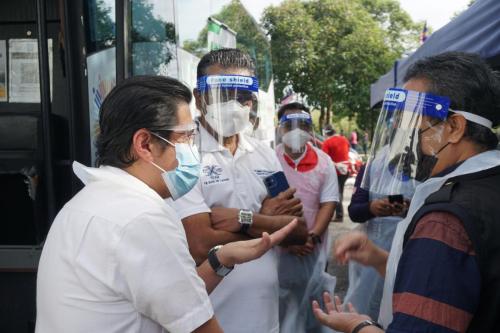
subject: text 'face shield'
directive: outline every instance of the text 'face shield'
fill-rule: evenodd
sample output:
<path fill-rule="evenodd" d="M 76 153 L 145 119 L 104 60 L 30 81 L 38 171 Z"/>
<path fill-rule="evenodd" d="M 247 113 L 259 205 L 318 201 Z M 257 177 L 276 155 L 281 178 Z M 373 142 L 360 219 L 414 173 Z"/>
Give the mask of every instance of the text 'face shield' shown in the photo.
<path fill-rule="evenodd" d="M 420 92 L 393 88 L 388 90 L 385 95 L 382 108 L 374 134 L 371 149 L 361 187 L 371 192 L 384 195 L 401 194 L 412 192 L 409 188 L 414 188 L 419 182 L 424 181 L 428 178 L 437 160 L 436 156 L 446 144 L 443 140 L 444 121 L 447 117 L 450 103 L 448 98 Z"/>
<path fill-rule="evenodd" d="M 202 98 L 202 109 L 203 116 L 210 127 L 217 133 L 220 140 L 224 137 L 230 137 L 242 132 L 253 125 L 250 121 L 252 116 L 256 117 L 258 109 L 258 90 L 259 86 L 257 78 L 249 76 L 235 75 L 225 75 L 211 75 L 200 77 L 197 83 L 197 88 Z"/>
<path fill-rule="evenodd" d="M 312 126 L 312 119 L 309 113 L 302 111 L 298 111 L 293 113 L 287 113 L 281 117 L 279 122 L 278 141 L 281 141 L 293 153 L 298 153 L 303 152 L 307 142 L 313 141 L 314 137 Z"/>

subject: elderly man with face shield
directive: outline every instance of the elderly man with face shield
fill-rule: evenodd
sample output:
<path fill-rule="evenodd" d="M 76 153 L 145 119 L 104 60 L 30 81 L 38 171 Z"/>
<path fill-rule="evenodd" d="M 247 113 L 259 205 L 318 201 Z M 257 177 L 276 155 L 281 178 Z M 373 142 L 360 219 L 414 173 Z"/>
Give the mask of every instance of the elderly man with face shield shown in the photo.
<path fill-rule="evenodd" d="M 178 199 L 194 186 L 199 176 L 200 165 L 197 148 L 193 144 L 194 125 L 189 109 L 191 94 L 188 88 L 176 80 L 163 77 L 133 77 L 115 87 L 106 98 L 100 110 L 100 132 L 97 141 L 98 168 L 89 168 L 74 161 L 73 170 L 86 186 L 64 206 L 53 222 L 42 251 L 37 278 L 37 312 L 36 333 L 97 332 L 115 333 L 130 332 L 222 332 L 213 312 L 208 295 L 221 280 L 221 270 L 259 257 L 285 237 L 294 226 L 295 221 L 272 235 L 264 234 L 258 239 L 227 244 L 209 251 L 207 260 L 196 265 L 188 250 L 188 245 L 183 227 L 174 210 L 164 203 L 165 198 Z"/>
<path fill-rule="evenodd" d="M 276 147 L 276 153 L 290 186 L 297 189 L 296 196 L 301 200 L 309 234 L 306 244 L 287 247 L 281 251 L 279 270 L 280 292 L 280 331 L 285 333 L 302 332 L 315 332 L 332 331 L 321 326 L 315 319 L 310 306 L 310 300 L 321 296 L 322 292 L 328 290 L 333 293 L 336 279 L 325 272 L 330 246 L 328 235 L 328 225 L 333 216 L 339 197 L 338 183 L 334 165 L 329 156 L 311 143 L 314 137 L 311 116 L 307 107 L 300 103 L 290 103 L 281 107 L 278 112 L 279 123 L 278 138 L 282 143 Z"/>
<path fill-rule="evenodd" d="M 255 65 L 249 55 L 237 49 L 220 49 L 209 53 L 203 57 L 198 65 L 198 82 L 194 93 L 199 113 L 197 143 L 201 152 L 201 178 L 191 192 L 173 203 L 183 222 L 186 232 L 190 251 L 198 264 L 204 261 L 210 248 L 220 244 L 259 236 L 264 231 L 272 232 L 290 223 L 297 216 L 302 216 L 302 206 L 299 199 L 293 197 L 294 189 L 290 189 L 274 198 L 268 198 L 263 178 L 282 169 L 274 151 L 263 143 L 245 134 L 250 125 L 250 112 L 257 110 L 258 94 L 258 80 L 255 76 Z M 278 309 L 278 258 L 275 250 L 271 250 L 259 259 L 250 263 L 237 266 L 214 291 L 210 296 L 217 317 L 226 332 L 279 332 Z M 307 230 L 303 221 L 285 240 L 285 244 L 304 244 L 307 237 Z"/>
<path fill-rule="evenodd" d="M 315 313 L 320 321 L 343 332 L 383 332 L 382 326 L 387 332 L 496 332 L 500 326 L 500 240 L 500 153 L 496 148 L 498 141 L 492 129 L 500 124 L 500 79 L 478 55 L 451 52 L 419 60 L 407 70 L 403 89 L 391 89 L 386 92 L 380 120 L 388 113 L 400 114 L 394 137 L 388 149 L 388 162 L 393 160 L 392 167 L 422 183 L 417 186 L 406 218 L 398 224 L 390 254 L 375 246 L 363 233 L 353 233 L 340 240 L 336 245 L 335 254 L 342 263 L 351 259 L 373 267 L 382 275 L 386 276 L 379 319 L 381 326 L 354 311 L 339 313 L 340 300 L 333 301 L 325 294 L 328 313 L 324 313 L 314 302 Z M 377 179 L 370 179 L 370 191 L 376 190 Z"/>

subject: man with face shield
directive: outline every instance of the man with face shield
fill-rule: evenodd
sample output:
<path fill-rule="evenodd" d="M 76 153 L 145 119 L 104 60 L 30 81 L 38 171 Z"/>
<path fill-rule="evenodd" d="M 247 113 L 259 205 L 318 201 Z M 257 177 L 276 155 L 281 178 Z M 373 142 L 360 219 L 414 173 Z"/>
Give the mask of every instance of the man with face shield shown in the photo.
<path fill-rule="evenodd" d="M 249 55 L 236 49 L 220 49 L 209 53 L 203 57 L 198 65 L 198 83 L 194 93 L 199 113 L 197 143 L 201 152 L 201 178 L 191 192 L 173 203 L 183 222 L 186 232 L 190 250 L 196 262 L 201 263 L 206 259 L 207 253 L 213 246 L 233 241 L 256 237 L 264 231 L 270 232 L 286 225 L 303 212 L 300 200 L 293 197 L 294 189 L 289 190 L 272 199 L 267 198 L 267 191 L 262 179 L 282 168 L 272 149 L 244 133 L 250 125 L 250 112 L 256 110 L 258 99 L 258 79 L 254 76 L 255 66 Z M 210 296 L 217 318 L 226 332 L 279 332 L 278 311 L 278 255 L 274 249 L 256 261 L 236 267 L 214 291 Z M 285 240 L 285 244 L 304 244 L 307 237 L 307 230 L 303 221 Z"/>
<path fill-rule="evenodd" d="M 499 141 L 491 130 L 500 124 L 500 79 L 478 55 L 450 52 L 420 60 L 411 66 L 405 76 L 404 89 L 391 89 L 387 91 L 382 112 L 400 113 L 398 131 L 388 148 L 388 162 L 394 160 L 392 168 L 405 176 L 424 182 L 417 186 L 406 218 L 398 225 L 390 253 L 378 248 L 361 233 L 349 234 L 336 244 L 335 254 L 340 261 L 354 260 L 373 267 L 385 278 L 384 293 L 381 306 L 379 321 L 388 332 L 496 332 L 500 326 L 500 272 L 498 264 L 500 260 L 500 206 L 500 152 L 495 149 Z M 322 322 L 345 332 L 382 332 L 372 321 L 354 312 L 346 313 L 338 312 L 329 298 L 325 295 L 330 311 L 327 315 L 314 303 L 317 316 Z M 391 188 L 398 188 L 395 181 Z"/>
<path fill-rule="evenodd" d="M 311 116 L 307 107 L 300 103 L 290 103 L 281 107 L 278 112 L 279 123 L 278 134 L 282 143 L 276 147 L 276 152 L 290 186 L 297 189 L 296 196 L 302 200 L 304 216 L 310 233 L 306 244 L 291 246 L 284 248 L 280 256 L 279 274 L 280 286 L 280 332 L 321 332 L 325 330 L 315 319 L 310 307 L 310 299 L 319 297 L 326 290 L 333 292 L 335 285 L 335 278 L 325 272 L 329 251 L 328 225 L 334 213 L 335 207 L 339 199 L 337 177 L 333 163 L 327 154 L 312 145 L 313 135 Z"/>
<path fill-rule="evenodd" d="M 194 126 L 189 109 L 191 94 L 189 89 L 175 79 L 163 77 L 133 77 L 116 86 L 105 99 L 100 111 L 100 132 L 97 141 L 98 168 L 91 168 L 74 161 L 73 170 L 86 186 L 63 207 L 52 224 L 41 255 L 37 279 L 37 312 L 36 333 L 93 332 L 180 332 L 222 332 L 213 312 L 208 296 L 221 280 L 220 271 L 259 257 L 285 237 L 294 226 L 295 222 L 271 235 L 264 233 L 260 239 L 231 243 L 211 249 L 207 260 L 197 266 L 189 253 L 185 233 L 175 211 L 163 202 L 167 197 L 177 199 L 192 188 L 199 176 L 199 157 L 193 143 Z"/>

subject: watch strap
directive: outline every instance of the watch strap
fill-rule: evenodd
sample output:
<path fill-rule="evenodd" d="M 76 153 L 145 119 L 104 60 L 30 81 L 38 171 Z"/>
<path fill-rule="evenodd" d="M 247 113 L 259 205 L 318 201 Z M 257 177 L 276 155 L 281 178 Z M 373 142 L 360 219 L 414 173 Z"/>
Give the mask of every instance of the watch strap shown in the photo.
<path fill-rule="evenodd" d="M 253 215 L 252 211 L 244 210 L 240 210 L 239 213 L 238 217 L 238 221 L 241 225 L 240 232 L 245 233 L 247 232 L 250 227 L 253 223 Z"/>
<path fill-rule="evenodd" d="M 250 228 L 250 224 L 241 224 L 240 232 L 243 233 L 247 233 L 248 229 Z"/>
<path fill-rule="evenodd" d="M 222 246 L 223 245 L 218 245 L 214 247 L 208 252 L 208 258 L 207 258 L 210 265 L 216 274 L 221 277 L 225 277 L 227 275 L 232 271 L 234 267 L 227 267 L 221 264 L 219 260 L 216 255 L 216 253 Z"/>
<path fill-rule="evenodd" d="M 378 323 L 372 320 L 365 320 L 356 326 L 351 333 L 359 333 L 364 327 L 371 326 L 375 326 L 381 329 L 383 329 L 381 325 Z"/>

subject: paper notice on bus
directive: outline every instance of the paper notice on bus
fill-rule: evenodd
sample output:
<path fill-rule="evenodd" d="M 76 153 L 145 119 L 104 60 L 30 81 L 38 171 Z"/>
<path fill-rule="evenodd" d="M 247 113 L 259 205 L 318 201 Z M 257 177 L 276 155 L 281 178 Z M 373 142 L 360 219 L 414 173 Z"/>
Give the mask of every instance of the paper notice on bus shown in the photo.
<path fill-rule="evenodd" d="M 9 102 L 14 103 L 40 103 L 40 89 L 39 74 L 38 51 L 38 46 L 37 39 L 9 39 Z M 51 85 L 51 96 L 52 94 L 52 61 L 53 57 L 52 52 L 52 39 L 48 39 L 49 70 Z"/>

